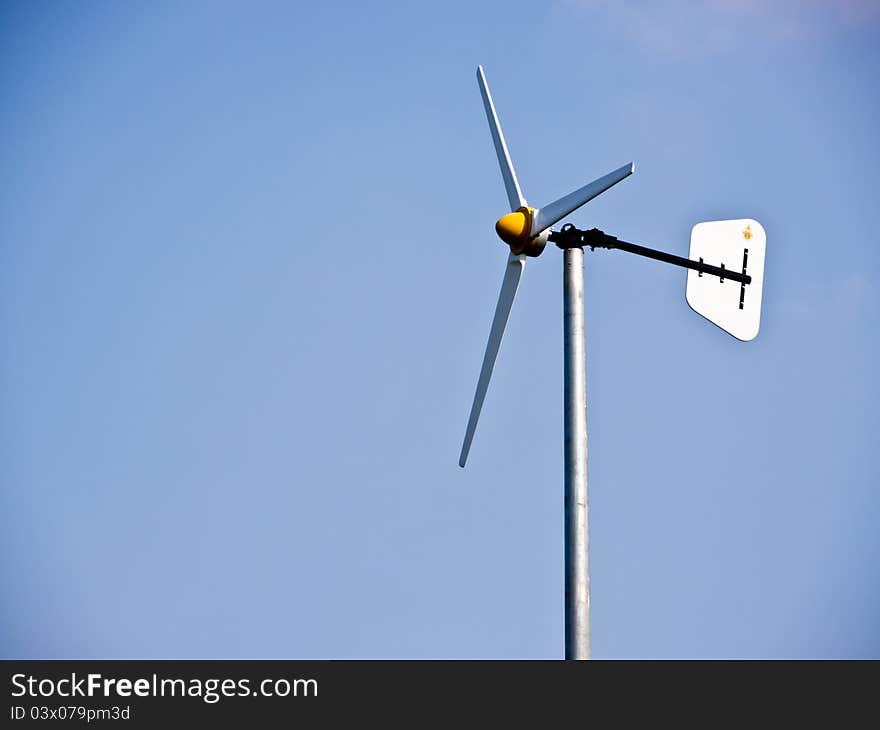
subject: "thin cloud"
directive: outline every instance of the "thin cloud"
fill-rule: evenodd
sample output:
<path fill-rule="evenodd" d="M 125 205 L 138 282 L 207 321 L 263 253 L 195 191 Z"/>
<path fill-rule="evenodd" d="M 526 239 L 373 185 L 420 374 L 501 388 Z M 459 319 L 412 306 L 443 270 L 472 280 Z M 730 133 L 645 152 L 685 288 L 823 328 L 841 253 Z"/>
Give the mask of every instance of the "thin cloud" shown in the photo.
<path fill-rule="evenodd" d="M 640 0 L 563 0 L 563 5 L 574 12 L 604 19 L 618 27 L 640 46 L 666 56 L 680 57 L 709 53 L 717 54 L 742 51 L 755 38 L 777 42 L 795 42 L 814 41 L 822 37 L 866 26 L 880 27 L 880 0 L 778 0 L 774 3 L 763 0 L 676 0 L 664 3 Z"/>

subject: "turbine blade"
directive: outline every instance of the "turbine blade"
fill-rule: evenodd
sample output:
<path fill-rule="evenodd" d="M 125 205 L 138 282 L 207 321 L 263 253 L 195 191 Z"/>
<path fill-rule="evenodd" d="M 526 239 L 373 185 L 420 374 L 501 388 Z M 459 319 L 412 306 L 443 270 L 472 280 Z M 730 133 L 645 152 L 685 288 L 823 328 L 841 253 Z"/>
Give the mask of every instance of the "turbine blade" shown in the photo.
<path fill-rule="evenodd" d="M 459 466 L 464 467 L 468 456 L 477 423 L 502 340 L 505 328 L 525 264 L 525 255 L 516 256 L 511 253 L 508 258 L 501 288 L 486 348 L 459 460 Z"/>
<path fill-rule="evenodd" d="M 536 236 L 578 208 L 627 177 L 634 172 L 634 163 L 629 163 L 538 210 L 534 215 L 531 233 L 532 237 Z"/>
<path fill-rule="evenodd" d="M 488 87 L 482 67 L 478 65 L 477 76 L 482 98 L 504 183 L 507 193 L 511 211 L 515 211 L 519 207 L 526 206 L 526 201 L 521 192 L 501 128 Z"/>

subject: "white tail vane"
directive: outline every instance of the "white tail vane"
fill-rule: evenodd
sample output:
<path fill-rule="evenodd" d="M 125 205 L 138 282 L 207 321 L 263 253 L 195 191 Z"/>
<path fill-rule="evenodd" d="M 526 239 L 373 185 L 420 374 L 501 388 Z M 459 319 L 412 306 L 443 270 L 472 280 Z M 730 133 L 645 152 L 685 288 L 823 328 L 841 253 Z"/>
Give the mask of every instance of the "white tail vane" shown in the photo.
<path fill-rule="evenodd" d="M 482 66 L 477 67 L 477 77 L 482 98 L 504 183 L 507 193 L 511 211 L 526 205 L 526 201 L 520 189 L 503 134 L 485 77 Z"/>
<path fill-rule="evenodd" d="M 766 235 L 760 223 L 752 218 L 698 223 L 693 227 L 691 235 L 690 260 L 703 262 L 752 277 L 748 285 L 729 279 L 703 275 L 693 270 L 688 272 L 686 298 L 688 305 L 696 312 L 739 340 L 748 341 L 755 338 L 759 330 L 762 299 Z"/>
<path fill-rule="evenodd" d="M 486 348 L 459 460 L 460 467 L 465 466 L 476 427 L 503 337 L 505 328 L 522 274 L 525 262 L 525 255 L 516 256 L 511 253 L 508 258 L 500 292 Z"/>
<path fill-rule="evenodd" d="M 537 236 L 560 220 L 627 177 L 634 172 L 634 163 L 629 163 L 538 210 L 534 213 L 531 230 L 531 236 Z"/>

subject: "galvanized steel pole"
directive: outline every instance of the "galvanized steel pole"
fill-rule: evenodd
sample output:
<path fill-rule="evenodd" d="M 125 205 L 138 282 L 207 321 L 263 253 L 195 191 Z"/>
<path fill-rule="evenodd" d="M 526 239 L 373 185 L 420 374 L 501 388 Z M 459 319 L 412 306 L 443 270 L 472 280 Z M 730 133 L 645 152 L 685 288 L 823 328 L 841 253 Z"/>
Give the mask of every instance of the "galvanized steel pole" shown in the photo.
<path fill-rule="evenodd" d="M 579 247 L 564 248 L 564 501 L 565 541 L 565 659 L 589 659 L 591 655 L 590 636 L 590 596 L 588 522 L 586 396 L 585 359 L 583 249 Z"/>

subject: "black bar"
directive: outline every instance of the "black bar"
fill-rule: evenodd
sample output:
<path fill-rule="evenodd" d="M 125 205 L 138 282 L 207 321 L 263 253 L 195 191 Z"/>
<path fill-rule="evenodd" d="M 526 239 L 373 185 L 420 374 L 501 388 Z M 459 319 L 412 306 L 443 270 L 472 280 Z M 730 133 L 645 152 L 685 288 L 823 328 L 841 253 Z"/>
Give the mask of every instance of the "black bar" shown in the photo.
<path fill-rule="evenodd" d="M 568 224 L 560 231 L 554 231 L 549 235 L 549 240 L 554 242 L 562 249 L 574 246 L 585 246 L 624 250 L 628 252 L 719 277 L 722 281 L 726 279 L 744 284 L 751 284 L 751 277 L 745 273 L 745 269 L 740 273 L 722 266 L 718 267 L 707 264 L 701 261 L 696 261 L 621 240 L 607 234 L 597 229 L 584 231 Z"/>
<path fill-rule="evenodd" d="M 610 248 L 615 248 L 657 260 L 716 276 L 723 280 L 727 279 L 744 284 L 751 283 L 751 277 L 723 267 L 718 267 L 642 246 L 617 239 Z"/>
<path fill-rule="evenodd" d="M 740 311 L 744 308 L 745 286 L 744 281 L 741 285 L 739 307 Z M 744 249 L 743 259 L 742 270 L 743 275 L 745 275 L 747 265 L 748 255 L 748 249 Z"/>

